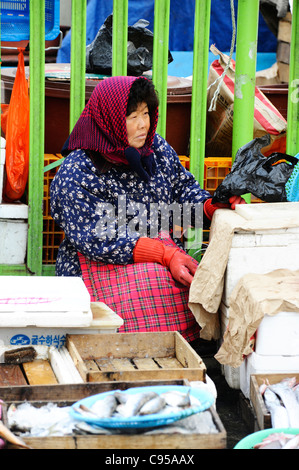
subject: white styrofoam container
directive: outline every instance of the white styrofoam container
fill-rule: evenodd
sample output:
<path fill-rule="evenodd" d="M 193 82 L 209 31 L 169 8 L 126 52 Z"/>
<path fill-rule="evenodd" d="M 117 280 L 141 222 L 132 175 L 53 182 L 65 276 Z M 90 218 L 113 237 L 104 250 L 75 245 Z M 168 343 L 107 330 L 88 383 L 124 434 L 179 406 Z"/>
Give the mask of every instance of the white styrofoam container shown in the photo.
<path fill-rule="evenodd" d="M 27 221 L 19 220 L 4 219 L 0 219 L 0 264 L 11 265 L 18 264 L 22 264 L 25 262 L 27 243 L 28 225 Z"/>
<path fill-rule="evenodd" d="M 256 332 L 255 351 L 258 354 L 264 356 L 299 356 L 299 312 L 280 312 L 272 316 L 265 315 L 260 324 Z"/>
<path fill-rule="evenodd" d="M 119 327 L 123 324 L 123 320 L 105 304 L 100 302 L 91 304 L 88 291 L 81 277 L 27 276 L 2 276 L 0 284 L 0 363 L 4 361 L 1 357 L 1 351 L 4 352 L 7 347 L 18 347 L 27 346 L 60 348 L 64 346 L 67 334 L 88 334 L 115 333 Z"/>
<path fill-rule="evenodd" d="M 229 304 L 229 298 L 238 281 L 247 273 L 265 274 L 277 269 L 284 269 L 299 270 L 299 227 L 292 228 L 250 232 L 238 232 L 234 234 L 232 244 L 227 263 L 224 281 L 224 286 L 222 300 L 228 307 Z"/>
<path fill-rule="evenodd" d="M 264 356 L 260 355 L 253 351 L 250 355 L 245 358 L 240 368 L 240 388 L 245 397 L 248 398 L 250 397 L 250 376 L 253 374 L 260 374 L 275 373 L 290 374 L 299 373 L 299 355 L 291 356 Z"/>
<path fill-rule="evenodd" d="M 5 264 L 9 265 L 16 264 L 23 264 L 25 261 L 27 244 L 28 230 L 28 207 L 26 204 L 18 203 L 2 203 L 0 206 L 0 264 Z"/>
<path fill-rule="evenodd" d="M 278 364 L 287 363 L 287 359 L 280 359 L 289 357 L 294 365 L 294 357 L 297 357 L 299 366 L 299 312 L 280 312 L 272 316 L 265 316 L 262 320 L 256 332 L 255 349 L 255 354 L 248 360 L 251 365 L 254 357 L 258 363 L 264 366 L 263 357 L 266 357 L 266 364 L 270 363 L 270 356 L 278 358 Z M 242 369 L 244 374 L 244 364 L 236 368 L 226 365 L 222 365 L 222 371 L 228 384 L 231 388 L 240 389 L 242 380 L 241 381 Z M 221 333 L 222 339 L 228 325 L 229 319 L 229 309 L 222 302 L 219 310 Z M 275 369 L 271 372 L 276 372 Z"/>
<path fill-rule="evenodd" d="M 298 202 L 281 202 L 279 203 L 274 203 L 252 204 L 240 204 L 236 206 L 236 212 L 243 217 L 248 220 L 263 220 L 267 219 L 269 220 L 273 219 L 277 220 L 281 219 L 292 218 L 298 219 L 299 215 L 299 206 Z"/>
<path fill-rule="evenodd" d="M 18 202 L 11 203 L 7 203 L 3 202 L 5 203 L 0 204 L 0 219 L 25 220 L 29 219 L 28 218 L 28 205 Z"/>
<path fill-rule="evenodd" d="M 5 145 L 6 147 L 6 142 L 4 138 L 2 137 L 1 136 L 1 140 L 0 159 L 0 203 L 2 203 L 3 194 L 4 176 L 4 171 L 6 154 Z"/>
<path fill-rule="evenodd" d="M 34 276 L 2 276 L 0 286 L 0 327 L 25 327 L 29 326 L 44 327 L 86 327 L 90 325 L 92 320 L 92 314 L 90 306 L 90 296 L 83 280 L 79 277 Z"/>
<path fill-rule="evenodd" d="M 221 367 L 222 375 L 224 375 L 226 381 L 230 388 L 240 390 L 240 366 L 236 368 L 232 367 L 228 365 L 222 365 Z"/>
<path fill-rule="evenodd" d="M 265 274 L 276 269 L 288 269 L 295 270 L 299 269 L 299 258 L 298 254 L 299 246 L 299 202 L 291 203 L 272 203 L 237 205 L 235 210 L 236 216 L 240 216 L 244 218 L 244 222 L 250 221 L 252 227 L 256 224 L 257 228 L 261 226 L 261 219 L 267 228 L 265 229 L 252 229 L 252 231 L 239 230 L 234 233 L 226 268 L 222 301 L 229 307 L 229 298 L 233 290 L 240 278 L 249 273 Z M 226 211 L 219 211 L 217 222 L 221 225 L 225 221 L 226 215 Z"/>
<path fill-rule="evenodd" d="M 221 370 L 229 386 L 234 389 L 240 389 L 240 367 L 235 368 L 228 365 L 221 365 Z M 222 303 L 219 310 L 220 330 L 222 339 L 228 324 L 228 308 Z M 220 342 L 223 342 L 221 338 Z"/>

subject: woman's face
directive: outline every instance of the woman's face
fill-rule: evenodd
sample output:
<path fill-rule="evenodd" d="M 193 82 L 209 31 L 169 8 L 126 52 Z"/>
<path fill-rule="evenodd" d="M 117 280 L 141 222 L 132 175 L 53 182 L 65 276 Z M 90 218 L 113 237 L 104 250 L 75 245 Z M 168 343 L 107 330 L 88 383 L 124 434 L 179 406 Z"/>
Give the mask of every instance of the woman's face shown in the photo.
<path fill-rule="evenodd" d="M 137 149 L 142 147 L 145 143 L 150 126 L 150 119 L 148 107 L 146 103 L 142 101 L 138 106 L 136 110 L 126 117 L 127 136 L 129 145 Z"/>

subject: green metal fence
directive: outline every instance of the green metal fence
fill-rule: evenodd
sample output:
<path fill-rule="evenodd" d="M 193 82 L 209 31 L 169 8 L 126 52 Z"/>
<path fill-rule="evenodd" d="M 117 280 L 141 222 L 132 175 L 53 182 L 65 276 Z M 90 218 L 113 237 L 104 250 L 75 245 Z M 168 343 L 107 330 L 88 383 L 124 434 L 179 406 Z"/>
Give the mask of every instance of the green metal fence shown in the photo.
<path fill-rule="evenodd" d="M 43 235 L 43 211 L 44 124 L 45 120 L 45 53 L 44 48 L 45 26 L 45 0 L 30 0 L 30 160 L 28 189 L 29 199 L 27 261 L 26 265 L 0 265 L 0 275 L 54 275 L 54 266 L 42 265 Z M 238 0 L 237 36 L 236 41 L 236 87 L 243 92 L 235 97 L 234 108 L 233 143 L 233 159 L 238 148 L 253 138 L 254 85 L 255 79 L 259 6 L 259 0 Z M 211 0 L 195 0 L 193 70 L 190 140 L 190 170 L 203 186 L 205 146 L 206 112 L 206 95 L 208 68 L 210 18 Z M 70 85 L 70 131 L 74 125 L 85 105 L 85 42 L 81 39 L 86 37 L 86 0 L 72 0 L 71 80 Z M 160 97 L 160 114 L 158 126 L 158 132 L 165 137 L 166 127 L 168 44 L 170 0 L 155 0 L 153 75 L 153 80 Z M 288 107 L 287 153 L 295 155 L 298 150 L 299 128 L 298 88 L 299 80 L 299 0 L 293 0 L 293 10 Z M 127 71 L 126 55 L 128 16 L 128 0 L 113 0 L 113 52 L 112 75 L 126 75 Z"/>

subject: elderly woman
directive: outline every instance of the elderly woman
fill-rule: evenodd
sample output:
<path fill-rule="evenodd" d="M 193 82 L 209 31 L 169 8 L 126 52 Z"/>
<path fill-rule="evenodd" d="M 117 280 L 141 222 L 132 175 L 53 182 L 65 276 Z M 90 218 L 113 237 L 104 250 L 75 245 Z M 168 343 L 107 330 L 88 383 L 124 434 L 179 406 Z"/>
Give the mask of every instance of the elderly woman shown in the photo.
<path fill-rule="evenodd" d="M 199 338 L 199 328 L 188 306 L 189 287 L 198 263 L 185 252 L 179 236 L 175 237 L 175 226 L 183 220 L 173 215 L 178 207 L 181 212 L 188 206 L 191 225 L 202 224 L 208 227 L 215 209 L 224 205 L 211 205 L 211 194 L 201 188 L 192 174 L 183 168 L 175 151 L 156 131 L 158 116 L 158 99 L 152 82 L 147 77 L 109 77 L 98 84 L 64 146 L 62 152 L 65 158 L 51 185 L 51 216 L 66 233 L 56 259 L 56 276 L 82 276 L 93 301 L 103 301 L 124 319 L 124 325 L 119 331 L 161 331 L 178 330 L 189 342 Z M 244 201 L 234 196 L 231 200 L 231 208 Z M 169 225 L 165 229 L 165 217 Z"/>

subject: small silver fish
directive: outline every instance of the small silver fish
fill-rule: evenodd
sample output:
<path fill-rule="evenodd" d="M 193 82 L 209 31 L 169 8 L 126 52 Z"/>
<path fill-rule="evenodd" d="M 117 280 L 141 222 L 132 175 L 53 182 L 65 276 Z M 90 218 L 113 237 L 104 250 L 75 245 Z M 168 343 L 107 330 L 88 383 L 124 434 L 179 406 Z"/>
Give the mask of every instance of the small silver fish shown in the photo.
<path fill-rule="evenodd" d="M 95 418 L 97 415 L 94 413 L 88 408 L 82 405 L 78 406 L 80 407 L 74 407 L 74 410 L 79 414 L 83 416 L 83 417 L 90 418 L 90 417 Z"/>
<path fill-rule="evenodd" d="M 95 425 L 91 425 L 86 422 L 83 421 L 81 422 L 76 423 L 75 427 L 76 431 L 79 431 L 80 433 L 87 434 L 111 434 L 111 432 L 107 429 Z"/>
<path fill-rule="evenodd" d="M 293 388 L 293 389 L 296 399 L 298 402 L 299 404 L 299 384 L 296 384 Z"/>
<path fill-rule="evenodd" d="M 299 449 L 299 435 L 295 435 L 294 437 L 289 439 L 285 445 L 284 444 L 283 449 Z"/>
<path fill-rule="evenodd" d="M 158 396 L 151 399 L 144 404 L 141 408 L 139 412 L 139 415 L 147 415 L 157 413 L 163 409 L 165 407 L 166 403 L 165 399 L 160 396 Z"/>
<path fill-rule="evenodd" d="M 114 394 L 115 397 L 120 404 L 125 404 L 127 401 L 130 395 L 130 394 L 123 391 L 115 391 Z"/>
<path fill-rule="evenodd" d="M 120 414 L 124 417 L 129 417 L 136 416 L 141 408 L 146 402 L 155 397 L 159 395 L 154 392 L 141 392 L 134 394 L 130 394 L 125 404 L 122 404 L 117 407 L 117 412 Z"/>
<path fill-rule="evenodd" d="M 161 394 L 160 396 L 164 398 L 167 404 L 171 406 L 177 407 L 177 406 L 181 407 L 190 406 L 191 404 L 190 395 L 190 391 L 189 389 L 187 393 L 185 393 L 178 391 L 175 390 L 167 392 Z"/>
<path fill-rule="evenodd" d="M 263 396 L 265 403 L 266 407 L 270 413 L 271 417 L 271 423 L 273 428 L 285 428 L 289 427 L 289 418 L 287 410 L 281 403 L 277 395 L 268 386 L 264 392 Z"/>
<path fill-rule="evenodd" d="M 292 378 L 293 379 L 285 379 L 278 383 L 269 386 L 270 389 L 279 396 L 288 412 L 290 427 L 299 428 L 299 404 L 294 393 L 293 389 L 296 379 Z"/>
<path fill-rule="evenodd" d="M 0 436 L 2 437 L 9 442 L 17 446 L 24 448 L 30 449 L 30 446 L 29 446 L 21 439 L 15 435 L 3 424 L 2 420 L 0 420 Z"/>
<path fill-rule="evenodd" d="M 282 433 L 274 433 L 270 434 L 260 442 L 254 445 L 253 449 L 294 449 L 298 448 L 299 435 L 294 435 L 281 432 Z"/>
<path fill-rule="evenodd" d="M 106 418 L 111 417 L 113 413 L 116 409 L 118 404 L 118 402 L 114 394 L 110 394 L 101 399 L 97 400 L 90 408 L 90 410 L 94 413 L 100 418 Z"/>

